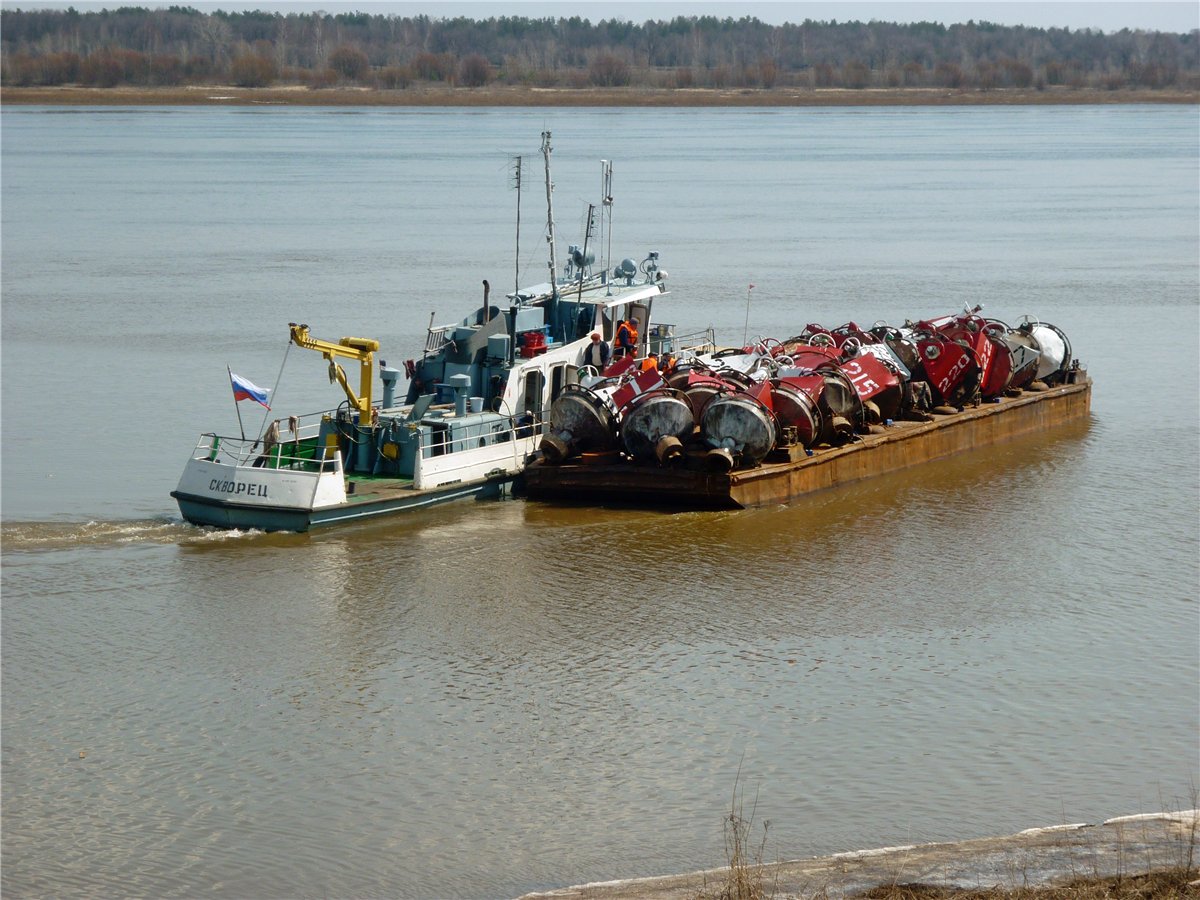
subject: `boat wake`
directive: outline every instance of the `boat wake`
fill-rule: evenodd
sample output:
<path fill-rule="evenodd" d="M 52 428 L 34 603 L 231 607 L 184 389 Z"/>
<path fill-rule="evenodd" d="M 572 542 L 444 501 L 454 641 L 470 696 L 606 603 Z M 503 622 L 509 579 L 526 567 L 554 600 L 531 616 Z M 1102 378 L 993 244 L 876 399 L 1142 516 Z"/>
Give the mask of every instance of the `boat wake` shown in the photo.
<path fill-rule="evenodd" d="M 50 551 L 90 547 L 111 547 L 142 544 L 218 543 L 263 534 L 255 530 L 221 530 L 194 526 L 179 519 L 164 518 L 145 520 L 66 522 L 6 522 L 0 525 L 0 542 L 5 553 Z"/>

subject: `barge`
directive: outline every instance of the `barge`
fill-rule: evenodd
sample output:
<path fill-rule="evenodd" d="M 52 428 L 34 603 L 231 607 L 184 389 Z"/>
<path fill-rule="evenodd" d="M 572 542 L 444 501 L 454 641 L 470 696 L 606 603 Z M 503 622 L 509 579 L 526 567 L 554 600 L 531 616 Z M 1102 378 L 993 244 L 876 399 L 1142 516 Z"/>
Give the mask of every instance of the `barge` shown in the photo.
<path fill-rule="evenodd" d="M 611 455 L 604 459 L 598 454 L 555 466 L 541 459 L 526 469 L 523 489 L 532 500 L 571 501 L 686 509 L 733 509 L 785 503 L 813 492 L 892 472 L 1087 419 L 1090 414 L 1091 381 L 1081 369 L 1075 381 L 1039 392 L 1027 392 L 989 404 L 935 416 L 931 421 L 900 421 L 878 433 L 862 435 L 859 439 L 839 447 L 818 447 L 809 452 L 795 447 L 774 450 L 755 468 L 722 472 L 709 472 L 698 453 L 678 468 L 631 465 Z"/>
<path fill-rule="evenodd" d="M 648 367 L 599 379 L 563 395 L 552 409 L 549 430 L 537 458 L 523 473 L 523 492 L 532 499 L 677 509 L 732 509 L 784 503 L 814 492 L 919 465 L 1088 419 L 1092 383 L 1061 329 L 1028 318 L 1018 328 L 980 317 L 978 308 L 893 329 L 882 322 L 868 330 L 851 323 L 831 330 L 813 325 L 786 342 L 759 339 L 745 347 L 670 362 L 664 372 Z"/>

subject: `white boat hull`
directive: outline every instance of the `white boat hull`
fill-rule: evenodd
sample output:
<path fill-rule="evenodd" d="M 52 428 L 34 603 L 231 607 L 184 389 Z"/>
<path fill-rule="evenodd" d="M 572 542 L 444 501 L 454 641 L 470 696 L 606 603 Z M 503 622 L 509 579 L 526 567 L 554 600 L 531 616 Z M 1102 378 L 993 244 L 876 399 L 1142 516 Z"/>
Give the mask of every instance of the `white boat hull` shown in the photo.
<path fill-rule="evenodd" d="M 186 521 L 203 526 L 270 531 L 306 531 L 319 526 L 369 518 L 476 496 L 499 496 L 506 493 L 536 448 L 540 434 L 511 441 L 419 460 L 413 479 L 378 478 L 362 479 L 344 475 L 339 457 L 324 473 L 227 464 L 196 458 L 189 461 L 173 494 Z"/>

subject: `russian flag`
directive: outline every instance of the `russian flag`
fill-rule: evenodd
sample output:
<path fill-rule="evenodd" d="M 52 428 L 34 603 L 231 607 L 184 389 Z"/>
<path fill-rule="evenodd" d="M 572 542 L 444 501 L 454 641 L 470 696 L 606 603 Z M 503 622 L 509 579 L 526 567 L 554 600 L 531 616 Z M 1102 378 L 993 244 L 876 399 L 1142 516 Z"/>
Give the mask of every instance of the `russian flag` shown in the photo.
<path fill-rule="evenodd" d="M 257 402 L 269 410 L 269 389 L 260 388 L 246 378 L 230 372 L 231 379 L 235 402 L 249 399 Z"/>

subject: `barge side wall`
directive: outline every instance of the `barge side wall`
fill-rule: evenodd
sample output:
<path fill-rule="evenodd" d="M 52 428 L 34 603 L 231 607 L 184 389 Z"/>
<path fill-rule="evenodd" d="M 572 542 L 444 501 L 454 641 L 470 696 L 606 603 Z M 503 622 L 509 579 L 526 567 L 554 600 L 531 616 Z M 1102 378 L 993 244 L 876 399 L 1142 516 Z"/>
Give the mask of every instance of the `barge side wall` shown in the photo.
<path fill-rule="evenodd" d="M 818 454 L 794 464 L 770 464 L 732 475 L 730 494 L 737 506 L 746 507 L 782 502 L 813 491 L 842 485 L 1037 433 L 1086 418 L 1090 413 L 1090 380 L 971 409 L 925 423 L 905 423 L 883 434 L 866 437 L 860 442 Z"/>

